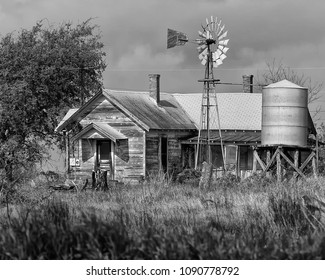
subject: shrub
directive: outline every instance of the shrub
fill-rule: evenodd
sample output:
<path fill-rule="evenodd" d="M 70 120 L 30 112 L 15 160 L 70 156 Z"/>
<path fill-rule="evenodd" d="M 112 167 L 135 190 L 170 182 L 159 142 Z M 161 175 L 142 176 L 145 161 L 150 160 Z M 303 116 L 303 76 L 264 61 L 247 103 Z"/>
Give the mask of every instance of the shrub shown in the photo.
<path fill-rule="evenodd" d="M 255 173 L 250 176 L 246 178 L 240 183 L 240 187 L 249 188 L 247 189 L 255 188 L 260 190 L 264 190 L 269 187 L 273 184 L 275 183 L 275 181 L 274 177 L 267 177 L 265 173 Z"/>
<path fill-rule="evenodd" d="M 199 184 L 200 179 L 201 175 L 201 172 L 195 169 L 184 169 L 182 172 L 177 175 L 177 182 L 183 184 L 190 184 L 194 186 L 198 186 Z"/>
<path fill-rule="evenodd" d="M 240 177 L 237 176 L 229 172 L 226 173 L 226 174 L 221 177 L 216 179 L 215 184 L 217 187 L 222 188 L 236 188 L 240 182 Z"/>

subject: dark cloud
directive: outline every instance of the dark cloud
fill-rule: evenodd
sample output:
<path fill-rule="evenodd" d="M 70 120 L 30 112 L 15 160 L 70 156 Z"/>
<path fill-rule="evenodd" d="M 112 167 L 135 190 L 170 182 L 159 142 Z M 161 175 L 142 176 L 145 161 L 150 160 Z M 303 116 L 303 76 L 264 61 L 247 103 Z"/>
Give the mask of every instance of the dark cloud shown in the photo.
<path fill-rule="evenodd" d="M 0 34 L 23 28 L 29 28 L 38 20 L 46 18 L 50 23 L 59 23 L 63 21 L 70 21 L 77 23 L 92 17 L 100 27 L 107 54 L 108 69 L 104 77 L 106 86 L 116 88 L 120 87 L 141 89 L 146 87 L 148 72 L 159 72 L 166 77 L 161 79 L 166 85 L 166 89 L 170 91 L 197 91 L 200 87 L 197 83 L 198 76 L 205 70 L 200 63 L 195 45 L 191 44 L 167 50 L 166 45 L 167 28 L 172 28 L 187 33 L 189 37 L 195 39 L 206 17 L 217 16 L 221 18 L 229 32 L 230 39 L 228 57 L 220 68 L 216 70 L 216 74 L 227 80 L 237 81 L 241 79 L 241 72 L 255 72 L 259 69 L 265 67 L 265 60 L 280 59 L 291 66 L 299 68 L 307 67 L 311 68 L 324 66 L 325 56 L 323 52 L 325 45 L 325 35 L 323 29 L 325 18 L 323 14 L 325 2 L 321 0 L 316 0 L 307 2 L 300 0 L 221 0 L 217 1 L 207 0 L 196 1 L 192 0 L 109 0 L 13 0 L 9 1 L 0 1 Z M 128 80 L 123 74 L 127 72 Z"/>

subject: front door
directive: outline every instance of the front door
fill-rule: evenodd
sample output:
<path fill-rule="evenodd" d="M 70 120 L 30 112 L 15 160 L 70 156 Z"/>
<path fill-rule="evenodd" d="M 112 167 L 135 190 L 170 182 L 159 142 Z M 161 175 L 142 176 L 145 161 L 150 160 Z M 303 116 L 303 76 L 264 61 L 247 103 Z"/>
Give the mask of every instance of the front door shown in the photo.
<path fill-rule="evenodd" d="M 112 144 L 110 140 L 97 140 L 97 169 L 99 169 L 102 171 L 108 171 L 108 178 L 112 178 L 113 173 L 112 162 L 112 152 L 111 148 Z"/>

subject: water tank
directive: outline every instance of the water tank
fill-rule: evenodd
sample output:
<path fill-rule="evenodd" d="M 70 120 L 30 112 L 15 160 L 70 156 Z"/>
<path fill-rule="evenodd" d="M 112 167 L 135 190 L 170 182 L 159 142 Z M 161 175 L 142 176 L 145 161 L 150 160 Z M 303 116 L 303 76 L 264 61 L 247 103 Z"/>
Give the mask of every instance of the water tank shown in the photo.
<path fill-rule="evenodd" d="M 284 80 L 264 87 L 262 93 L 262 132 L 261 145 L 280 145 L 303 146 L 307 146 L 308 126 L 308 111 L 307 107 L 308 95 L 308 90 L 293 83 L 287 80 Z"/>

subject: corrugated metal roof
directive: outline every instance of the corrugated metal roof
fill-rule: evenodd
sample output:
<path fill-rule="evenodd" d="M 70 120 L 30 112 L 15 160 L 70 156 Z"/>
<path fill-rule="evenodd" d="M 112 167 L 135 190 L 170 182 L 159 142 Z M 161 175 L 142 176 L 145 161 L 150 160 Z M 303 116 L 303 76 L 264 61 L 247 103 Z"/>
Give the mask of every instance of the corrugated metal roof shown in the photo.
<path fill-rule="evenodd" d="M 261 130 L 262 104 L 262 94 L 252 93 L 217 93 L 217 98 L 220 120 L 220 125 L 222 130 Z M 202 93 L 197 93 L 193 94 L 172 94 L 195 123 L 197 127 L 200 127 L 201 106 L 202 98 Z M 213 122 L 211 129 L 218 129 L 218 125 L 216 121 Z"/>
<path fill-rule="evenodd" d="M 115 105 L 128 113 L 128 112 L 145 124 L 151 129 L 196 129 L 195 125 L 177 101 L 172 94 L 165 93 L 161 93 L 159 106 L 157 106 L 156 101 L 146 92 L 135 92 L 111 90 L 104 90 L 103 93 L 110 101 L 115 102 Z"/>
<path fill-rule="evenodd" d="M 153 129 L 195 129 L 200 127 L 202 93 L 180 94 L 175 94 L 161 93 L 161 99 L 160 106 L 157 105 L 154 99 L 149 96 L 148 92 L 123 91 L 119 90 L 103 90 L 103 92 L 97 94 L 80 109 L 70 109 L 59 124 L 56 130 L 59 131 L 70 125 L 75 121 L 79 121 L 88 114 L 106 98 L 122 111 L 123 111 L 141 127 L 146 130 Z M 220 125 L 222 130 L 261 130 L 262 108 L 262 94 L 258 93 L 217 93 L 217 97 L 220 120 Z M 212 129 L 219 129 L 215 113 L 211 118 L 215 120 L 210 127 Z M 313 127 L 311 117 L 309 126 Z"/>
<path fill-rule="evenodd" d="M 238 131 L 234 133 L 227 133 L 223 132 L 221 136 L 222 136 L 222 139 L 223 143 L 228 144 L 253 144 L 260 143 L 261 141 L 261 133 L 260 131 L 256 132 L 250 132 L 252 131 L 247 132 L 243 131 Z M 211 143 L 214 144 L 220 144 L 220 139 L 219 132 L 217 131 L 211 131 L 210 138 Z M 183 143 L 197 143 L 198 139 L 198 136 L 190 138 L 184 141 L 181 142 Z M 204 132 L 201 136 L 202 142 L 206 142 L 206 133 Z"/>
<path fill-rule="evenodd" d="M 75 121 L 79 121 L 88 114 L 106 98 L 110 102 L 138 124 L 141 127 L 146 130 L 153 129 L 167 130 L 169 129 L 173 130 L 178 129 L 184 130 L 191 129 L 195 130 L 196 128 L 195 124 L 176 100 L 172 94 L 165 93 L 161 93 L 159 107 L 154 99 L 150 97 L 148 92 L 125 91 L 119 90 L 112 90 L 104 89 L 102 92 L 95 95 L 85 104 L 81 108 L 70 110 L 57 127 L 55 131 L 60 131 L 71 124 Z"/>
<path fill-rule="evenodd" d="M 103 123 L 92 123 L 88 125 L 78 133 L 72 138 L 72 141 L 75 141 L 81 138 L 86 133 L 92 130 L 96 131 L 97 132 L 101 135 L 106 138 L 108 138 L 115 142 L 116 142 L 117 139 L 127 139 L 127 137 L 126 136 L 107 124 Z"/>

